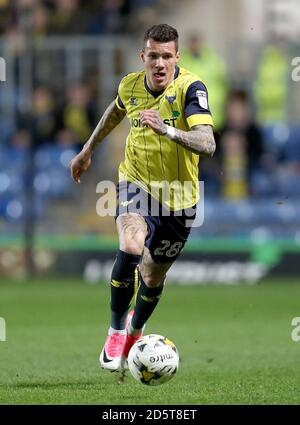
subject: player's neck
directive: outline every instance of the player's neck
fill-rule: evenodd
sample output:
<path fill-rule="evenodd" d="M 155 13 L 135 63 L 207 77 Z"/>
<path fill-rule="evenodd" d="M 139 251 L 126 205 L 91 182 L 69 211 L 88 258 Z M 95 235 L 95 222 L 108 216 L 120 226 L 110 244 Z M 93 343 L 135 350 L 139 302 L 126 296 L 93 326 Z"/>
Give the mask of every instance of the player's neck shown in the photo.
<path fill-rule="evenodd" d="M 153 89 L 148 81 L 146 76 L 145 75 L 144 81 L 144 85 L 146 90 L 155 98 L 159 97 L 165 90 L 165 88 L 161 90 L 158 91 Z"/>
<path fill-rule="evenodd" d="M 160 90 L 156 90 L 151 87 L 151 85 L 147 79 L 146 75 L 145 74 L 144 83 L 145 89 L 154 97 L 156 98 L 160 96 L 172 82 L 173 81 L 178 77 L 180 70 L 180 68 L 176 65 L 175 69 L 174 76 L 171 81 L 169 81 L 167 85 L 162 89 Z"/>

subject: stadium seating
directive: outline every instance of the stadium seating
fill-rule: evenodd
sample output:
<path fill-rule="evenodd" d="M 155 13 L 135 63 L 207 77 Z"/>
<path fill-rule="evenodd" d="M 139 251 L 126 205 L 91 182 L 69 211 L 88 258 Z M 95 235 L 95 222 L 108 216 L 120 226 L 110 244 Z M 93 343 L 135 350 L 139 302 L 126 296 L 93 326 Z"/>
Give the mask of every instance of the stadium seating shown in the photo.
<path fill-rule="evenodd" d="M 34 156 L 33 184 L 35 197 L 35 204 L 34 215 L 40 218 L 42 218 L 48 204 L 53 200 L 57 200 L 67 198 L 72 192 L 74 186 L 70 177 L 69 164 L 71 159 L 76 153 L 75 149 L 61 147 L 53 144 L 43 146 L 37 150 Z M 0 216 L 9 221 L 14 220 L 16 221 L 25 219 L 26 192 L 27 184 L 29 177 L 28 173 L 28 166 L 30 166 L 28 150 L 2 146 L 0 154 Z"/>

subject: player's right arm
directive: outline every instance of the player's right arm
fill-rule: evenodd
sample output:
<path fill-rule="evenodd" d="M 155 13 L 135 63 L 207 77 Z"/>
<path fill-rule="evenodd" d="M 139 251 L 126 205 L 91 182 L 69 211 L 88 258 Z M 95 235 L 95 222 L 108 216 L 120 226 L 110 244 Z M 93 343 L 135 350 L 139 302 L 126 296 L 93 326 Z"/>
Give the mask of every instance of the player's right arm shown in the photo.
<path fill-rule="evenodd" d="M 118 124 L 122 121 L 126 114 L 125 109 L 121 109 L 114 100 L 108 107 L 102 116 L 98 124 L 89 139 L 85 144 L 82 149 L 80 153 L 75 156 L 72 160 L 70 165 L 72 178 L 76 183 L 80 183 L 80 179 L 82 174 L 90 167 L 92 155 L 96 147 Z"/>

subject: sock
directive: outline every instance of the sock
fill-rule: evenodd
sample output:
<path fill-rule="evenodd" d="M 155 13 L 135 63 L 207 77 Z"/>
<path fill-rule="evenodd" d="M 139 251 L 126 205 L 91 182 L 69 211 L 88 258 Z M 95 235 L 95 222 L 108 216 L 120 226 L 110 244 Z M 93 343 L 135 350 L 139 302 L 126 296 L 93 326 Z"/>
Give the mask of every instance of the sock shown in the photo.
<path fill-rule="evenodd" d="M 147 287 L 139 272 L 140 284 L 136 298 L 136 303 L 133 316 L 131 322 L 130 334 L 132 332 L 134 335 L 134 330 L 141 329 L 149 318 L 153 312 L 157 305 L 163 290 L 164 286 L 164 282 L 158 287 L 153 288 Z"/>
<path fill-rule="evenodd" d="M 113 329 L 115 328 L 110 327 L 108 333 L 108 335 L 117 334 L 127 335 L 126 334 L 126 329 L 119 330 Z"/>
<path fill-rule="evenodd" d="M 118 330 L 125 329 L 127 314 L 131 300 L 134 294 L 135 287 L 135 283 L 138 279 L 137 274 L 137 266 L 140 260 L 141 255 L 135 255 L 119 250 L 116 257 L 116 260 L 113 267 L 111 277 L 111 328 Z"/>

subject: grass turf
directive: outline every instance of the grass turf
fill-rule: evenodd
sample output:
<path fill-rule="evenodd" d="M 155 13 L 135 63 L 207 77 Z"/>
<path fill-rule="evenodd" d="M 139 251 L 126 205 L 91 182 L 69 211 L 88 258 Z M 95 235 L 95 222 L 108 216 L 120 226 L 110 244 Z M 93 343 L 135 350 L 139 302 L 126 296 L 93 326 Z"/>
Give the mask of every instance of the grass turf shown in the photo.
<path fill-rule="evenodd" d="M 185 286 L 168 286 L 154 315 L 149 321 L 146 333 L 158 333 L 167 336 L 175 342 L 181 355 L 180 369 L 172 381 L 159 387 L 150 387 L 140 384 L 129 377 L 124 384 L 117 384 L 115 375 L 100 369 L 98 365 L 98 356 L 106 334 L 109 315 L 108 307 L 109 287 L 105 284 L 89 286 L 80 281 L 55 280 L 23 283 L 0 282 L 0 316 L 5 318 L 7 329 L 7 342 L 0 342 L 0 404 L 98 404 L 102 405 L 135 404 L 161 405 L 172 404 L 300 404 L 299 378 L 300 374 L 300 342 L 293 342 L 291 338 L 291 319 L 300 315 L 300 285 L 295 282 L 268 282 L 255 286 Z"/>

